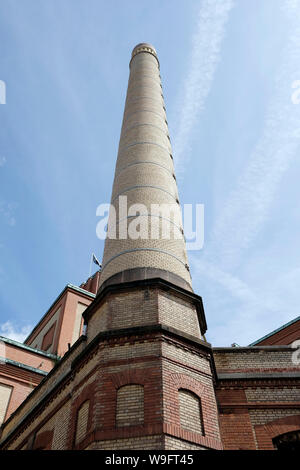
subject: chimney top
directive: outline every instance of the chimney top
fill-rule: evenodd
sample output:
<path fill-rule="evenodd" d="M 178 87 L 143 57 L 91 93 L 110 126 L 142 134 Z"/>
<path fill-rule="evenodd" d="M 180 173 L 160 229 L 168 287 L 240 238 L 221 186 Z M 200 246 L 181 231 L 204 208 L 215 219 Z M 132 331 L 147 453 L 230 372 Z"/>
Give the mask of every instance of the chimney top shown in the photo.
<path fill-rule="evenodd" d="M 139 52 L 143 49 L 150 49 L 152 53 L 154 53 L 156 56 L 156 51 L 154 47 L 154 46 L 149 43 L 138 43 L 134 48 L 132 52 L 132 56 Z"/>
<path fill-rule="evenodd" d="M 142 52 L 147 52 L 151 54 L 156 58 L 158 63 L 159 63 L 156 51 L 154 47 L 149 43 L 138 43 L 134 48 L 132 52 L 131 59 L 139 53 Z"/>

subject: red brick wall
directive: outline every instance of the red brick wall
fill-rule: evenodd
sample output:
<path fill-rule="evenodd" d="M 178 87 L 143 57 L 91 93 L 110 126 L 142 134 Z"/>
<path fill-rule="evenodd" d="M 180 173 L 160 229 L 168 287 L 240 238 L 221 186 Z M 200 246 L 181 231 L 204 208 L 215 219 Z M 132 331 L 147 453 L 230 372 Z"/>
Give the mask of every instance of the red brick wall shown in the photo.
<path fill-rule="evenodd" d="M 292 348 L 280 346 L 278 347 L 230 348 L 218 349 L 214 357 L 216 363 L 219 379 L 217 383 L 216 392 L 219 407 L 220 425 L 223 444 L 225 449 L 274 449 L 272 440 L 266 430 L 273 428 L 272 438 L 280 431 L 279 427 L 272 427 L 271 423 L 288 420 L 293 423 L 297 421 L 296 417 L 300 414 L 300 382 L 296 373 L 300 370 L 292 362 Z"/>
<path fill-rule="evenodd" d="M 298 415 L 290 416 L 273 420 L 265 424 L 255 426 L 255 431 L 258 447 L 259 449 L 266 450 L 273 450 L 274 446 L 272 440 L 274 437 L 296 430 L 300 430 L 300 412 Z"/>

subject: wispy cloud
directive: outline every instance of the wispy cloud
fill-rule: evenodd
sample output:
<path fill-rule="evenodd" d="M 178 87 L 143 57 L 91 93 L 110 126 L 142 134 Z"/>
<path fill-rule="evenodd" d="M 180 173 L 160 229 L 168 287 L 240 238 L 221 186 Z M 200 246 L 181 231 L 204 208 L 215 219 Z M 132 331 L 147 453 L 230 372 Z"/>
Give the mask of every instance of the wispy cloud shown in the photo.
<path fill-rule="evenodd" d="M 220 50 L 225 30 L 225 26 L 228 19 L 229 13 L 234 4 L 234 0 L 203 0 L 199 11 L 196 29 L 196 31 L 192 39 L 192 51 L 190 57 L 190 62 L 189 71 L 183 87 L 182 105 L 180 107 L 180 119 L 178 123 L 173 146 L 176 170 L 177 175 L 183 172 L 184 167 L 189 157 L 190 149 L 189 140 L 191 132 L 194 128 L 199 114 L 204 108 L 205 100 L 210 91 L 214 76 L 220 57 Z"/>
<path fill-rule="evenodd" d="M 300 143 L 300 106 L 293 104 L 291 97 L 293 91 L 292 84 L 295 79 L 300 77 L 300 24 L 298 20 L 300 13 L 300 2 L 288 0 L 282 4 L 289 21 L 289 34 L 283 56 L 278 68 L 279 72 L 275 78 L 273 94 L 267 112 L 262 135 L 249 159 L 249 163 L 240 177 L 236 186 L 230 195 L 214 227 L 212 235 L 212 242 L 209 247 L 209 252 L 222 263 L 223 267 L 230 269 L 236 267 L 242 254 L 259 232 L 266 219 L 275 194 L 279 187 L 282 178 L 297 154 Z"/>
<path fill-rule="evenodd" d="M 17 325 L 13 325 L 10 321 L 7 321 L 7 322 L 0 324 L 0 335 L 19 342 L 23 342 L 31 331 L 33 326 L 29 325 L 18 327 Z"/>
<path fill-rule="evenodd" d="M 243 172 L 238 179 L 235 187 L 222 207 L 222 211 L 218 215 L 205 250 L 201 255 L 192 254 L 191 258 L 197 277 L 207 281 L 208 285 L 212 283 L 215 289 L 208 301 L 218 307 L 218 297 L 224 288 L 232 300 L 227 300 L 227 305 L 222 305 L 226 319 L 215 319 L 213 338 L 228 344 L 234 340 L 242 344 L 261 336 L 261 332 L 269 330 L 271 320 L 278 326 L 290 317 L 299 314 L 295 307 L 297 303 L 294 298 L 299 289 L 294 286 L 299 280 L 299 268 L 295 267 L 285 274 L 271 280 L 262 288 L 251 281 L 249 286 L 246 281 L 239 278 L 237 268 L 245 263 L 246 250 L 253 242 L 268 219 L 274 199 L 284 175 L 299 152 L 300 144 L 300 105 L 293 104 L 291 97 L 293 92 L 292 83 L 300 77 L 300 25 L 298 20 L 300 13 L 300 0 L 286 0 L 280 4 L 286 19 L 288 33 L 282 56 L 278 61 L 278 72 L 274 78 L 273 91 L 270 103 L 268 105 L 261 135 L 253 151 Z M 290 298 L 290 305 L 286 300 Z M 285 300 L 283 304 L 281 297 Z"/>
<path fill-rule="evenodd" d="M 4 156 L 0 156 L 0 167 L 4 166 L 6 162 L 6 158 Z"/>
<path fill-rule="evenodd" d="M 208 333 L 209 340 L 216 345 L 229 345 L 235 341 L 242 345 L 247 344 L 261 336 L 261 332 L 265 332 L 270 331 L 270 314 L 277 327 L 283 323 L 282 318 L 282 311 L 289 315 L 292 313 L 287 311 L 287 305 L 283 306 L 283 302 L 280 298 L 286 287 L 283 282 L 276 282 L 277 290 L 274 295 L 273 289 L 264 287 L 263 294 L 260 286 L 254 285 L 250 285 L 235 274 L 224 271 L 216 264 L 210 263 L 203 258 L 200 260 L 194 252 L 190 258 L 193 269 L 192 270 L 196 278 L 201 280 L 201 286 L 202 292 L 205 284 L 205 307 L 207 311 L 209 328 Z M 216 316 L 212 315 L 211 310 L 218 312 Z"/>

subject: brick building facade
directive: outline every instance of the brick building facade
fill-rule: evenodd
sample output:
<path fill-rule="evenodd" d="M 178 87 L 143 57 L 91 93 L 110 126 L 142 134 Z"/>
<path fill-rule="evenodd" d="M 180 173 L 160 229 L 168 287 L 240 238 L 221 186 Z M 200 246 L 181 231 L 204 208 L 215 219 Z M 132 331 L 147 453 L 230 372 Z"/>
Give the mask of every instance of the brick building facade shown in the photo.
<path fill-rule="evenodd" d="M 130 74 L 111 202 L 115 210 L 110 215 L 116 226 L 117 237 L 105 239 L 102 270 L 79 287 L 68 284 L 23 344 L 0 337 L 0 391 L 1 449 L 115 449 L 148 450 L 253 449 L 298 448 L 300 440 L 300 371 L 293 342 L 300 339 L 300 317 L 247 347 L 214 348 L 204 339 L 207 326 L 201 297 L 193 292 L 187 257 L 175 174 L 156 51 L 151 45 L 143 43 L 134 48 L 130 64 Z M 138 216 L 157 221 L 158 237 L 134 238 L 121 235 L 124 219 L 128 236 L 130 222 L 135 222 Z M 125 194 L 127 205 L 142 204 L 138 214 L 122 213 L 120 206 Z M 174 207 L 175 217 L 171 220 L 157 210 L 164 204 Z M 173 229 L 173 237 L 163 237 L 164 224 Z"/>

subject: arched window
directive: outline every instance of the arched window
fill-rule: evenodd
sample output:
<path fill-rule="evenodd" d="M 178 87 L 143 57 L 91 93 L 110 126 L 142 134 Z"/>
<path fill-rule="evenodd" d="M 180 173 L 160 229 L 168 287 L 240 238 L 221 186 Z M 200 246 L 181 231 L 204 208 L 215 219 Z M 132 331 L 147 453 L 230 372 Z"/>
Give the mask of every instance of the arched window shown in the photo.
<path fill-rule="evenodd" d="M 180 420 L 181 427 L 186 430 L 199 433 L 204 434 L 203 418 L 202 416 L 201 403 L 200 399 L 197 395 L 190 391 L 185 389 L 179 389 L 178 393 L 179 393 Z"/>
<path fill-rule="evenodd" d="M 80 407 L 77 412 L 76 431 L 75 438 L 75 442 L 76 444 L 80 442 L 85 436 L 87 432 L 89 409 L 90 401 L 86 400 Z"/>
<path fill-rule="evenodd" d="M 279 450 L 295 450 L 300 451 L 300 430 L 296 430 L 296 431 L 289 432 L 278 436 L 273 439 L 273 443 L 275 448 Z"/>
<path fill-rule="evenodd" d="M 117 399 L 116 422 L 116 426 L 118 427 L 136 425 L 142 425 L 144 422 L 144 387 L 141 385 L 132 384 L 120 387 L 117 391 Z"/>

